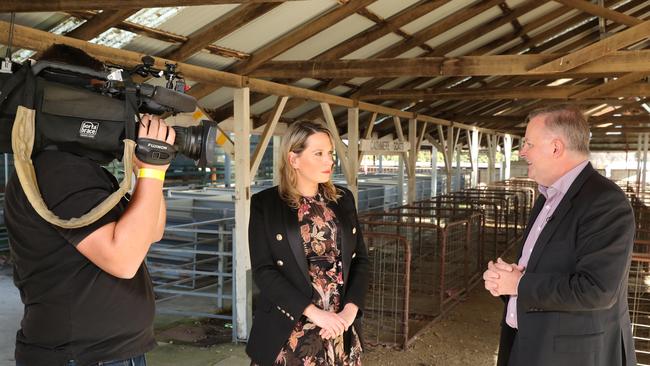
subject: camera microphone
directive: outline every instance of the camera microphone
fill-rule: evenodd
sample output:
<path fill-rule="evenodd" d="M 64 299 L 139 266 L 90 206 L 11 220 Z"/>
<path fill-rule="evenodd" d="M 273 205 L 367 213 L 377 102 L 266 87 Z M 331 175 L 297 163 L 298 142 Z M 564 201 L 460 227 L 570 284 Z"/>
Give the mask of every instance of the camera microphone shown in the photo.
<path fill-rule="evenodd" d="M 150 99 L 149 103 L 152 102 L 159 106 L 166 106 L 177 113 L 190 113 L 195 111 L 197 102 L 193 96 L 177 92 L 177 91 L 163 87 L 146 84 L 140 84 L 139 87 L 140 94 L 145 97 Z"/>

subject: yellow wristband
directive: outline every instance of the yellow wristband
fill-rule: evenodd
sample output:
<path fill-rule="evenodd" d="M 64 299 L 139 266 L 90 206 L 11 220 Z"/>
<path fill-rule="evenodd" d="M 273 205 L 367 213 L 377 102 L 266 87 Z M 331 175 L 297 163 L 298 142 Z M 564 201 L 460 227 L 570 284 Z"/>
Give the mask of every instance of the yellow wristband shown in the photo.
<path fill-rule="evenodd" d="M 161 170 L 154 169 L 148 168 L 143 168 L 138 170 L 138 178 L 149 178 L 156 179 L 162 181 L 166 180 L 165 179 L 165 171 Z"/>

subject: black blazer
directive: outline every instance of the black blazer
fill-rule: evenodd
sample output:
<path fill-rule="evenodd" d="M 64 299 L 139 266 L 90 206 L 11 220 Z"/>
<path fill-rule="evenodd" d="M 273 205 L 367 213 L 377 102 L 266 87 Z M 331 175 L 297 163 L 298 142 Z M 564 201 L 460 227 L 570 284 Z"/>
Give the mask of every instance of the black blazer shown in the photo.
<path fill-rule="evenodd" d="M 295 324 L 300 318 L 305 308 L 312 303 L 312 294 L 313 290 L 298 225 L 297 210 L 289 207 L 280 197 L 277 186 L 252 195 L 249 228 L 249 246 L 253 278 L 260 291 L 260 295 L 257 300 L 253 323 L 246 349 L 247 353 L 254 362 L 262 366 L 271 365 L 288 339 Z M 359 223 L 352 193 L 347 189 L 337 186 L 341 196 L 337 203 L 329 203 L 339 222 L 339 229 L 344 285 L 342 296 L 342 305 L 352 302 L 358 306 L 359 312 L 354 324 L 355 329 L 361 335 L 360 320 L 368 285 L 368 258 Z"/>
<path fill-rule="evenodd" d="M 626 196 L 617 185 L 598 174 L 589 163 L 575 180 L 542 231 L 531 254 L 527 269 L 519 284 L 517 305 L 518 329 L 516 333 L 503 320 L 499 352 L 498 366 L 636 366 L 627 299 L 627 281 L 635 231 L 633 211 Z M 533 209 L 523 241 L 546 201 L 541 194 Z"/>

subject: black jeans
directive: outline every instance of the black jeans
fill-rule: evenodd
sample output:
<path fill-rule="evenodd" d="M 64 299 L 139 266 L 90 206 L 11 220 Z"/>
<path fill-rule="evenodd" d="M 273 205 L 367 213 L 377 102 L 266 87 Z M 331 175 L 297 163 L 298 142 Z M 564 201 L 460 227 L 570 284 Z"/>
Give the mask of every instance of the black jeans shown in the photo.
<path fill-rule="evenodd" d="M 117 360 L 99 362 L 93 366 L 146 366 L 146 360 L 144 355 L 140 355 L 129 359 L 123 360 Z M 78 363 L 74 360 L 70 360 L 66 366 L 78 366 Z M 17 362 L 15 366 L 27 366 L 21 364 Z"/>

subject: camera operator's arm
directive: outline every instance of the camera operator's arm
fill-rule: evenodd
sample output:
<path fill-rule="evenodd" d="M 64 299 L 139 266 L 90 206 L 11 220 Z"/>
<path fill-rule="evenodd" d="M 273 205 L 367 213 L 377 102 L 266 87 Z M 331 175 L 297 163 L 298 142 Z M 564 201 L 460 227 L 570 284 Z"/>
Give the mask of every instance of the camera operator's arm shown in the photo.
<path fill-rule="evenodd" d="M 164 173 L 169 165 L 157 166 L 143 163 L 136 158 L 136 163 L 139 169 L 151 169 L 150 177 L 140 175 L 130 202 L 127 208 L 118 220 L 105 225 L 96 230 L 86 237 L 77 245 L 77 249 L 86 257 L 103 270 L 117 277 L 124 278 L 132 278 L 139 268 L 144 259 L 151 244 L 161 239 L 164 229 L 166 212 L 162 192 Z M 145 137 L 173 144 L 175 136 L 174 130 L 170 128 L 159 117 L 144 115 L 142 119 L 142 124 L 139 129 L 138 137 Z"/>

